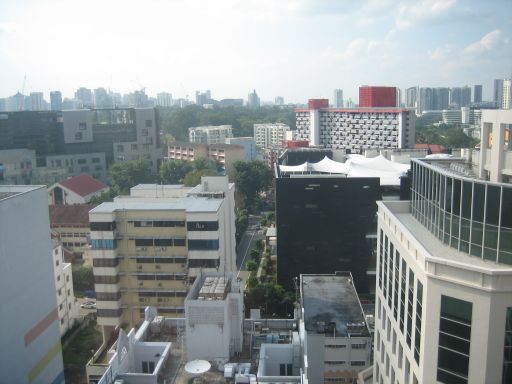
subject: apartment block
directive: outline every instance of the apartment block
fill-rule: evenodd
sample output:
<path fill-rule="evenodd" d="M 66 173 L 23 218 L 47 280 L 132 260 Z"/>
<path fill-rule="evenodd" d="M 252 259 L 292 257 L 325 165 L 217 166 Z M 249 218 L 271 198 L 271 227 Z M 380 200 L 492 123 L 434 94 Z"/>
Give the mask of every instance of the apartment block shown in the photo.
<path fill-rule="evenodd" d="M 58 312 L 60 324 L 60 333 L 62 337 L 74 324 L 78 317 L 78 303 L 74 295 L 72 272 L 72 267 L 71 263 L 66 263 L 64 257 L 64 249 L 61 243 L 57 239 L 53 239 L 53 253 L 54 273 Z"/>
<path fill-rule="evenodd" d="M 98 323 L 103 326 L 107 337 L 118 326 L 123 323 L 134 325 L 143 321 L 143 309 L 149 305 L 157 307 L 159 312 L 177 317 L 183 316 L 184 304 L 190 285 L 202 271 L 220 271 L 231 272 L 236 270 L 234 202 L 234 184 L 228 183 L 227 177 L 203 177 L 201 184 L 193 188 L 169 185 L 140 185 L 131 189 L 130 196 L 117 197 L 112 203 L 104 203 L 90 211 L 91 242 L 97 301 Z"/>
<path fill-rule="evenodd" d="M 512 110 L 482 110 L 481 124 L 481 146 L 480 151 L 478 176 L 494 182 L 501 182 L 512 183 Z"/>
<path fill-rule="evenodd" d="M 52 256 L 52 244 L 50 236 L 46 188 L 42 186 L 0 186 L 0 264 L 0 283 L 2 315 L 0 337 L 0 363 L 1 381 L 8 383 L 64 383 L 64 378 L 59 325 L 59 312 L 56 299 L 54 273 L 54 260 Z"/>
<path fill-rule="evenodd" d="M 292 131 L 288 125 L 281 123 L 266 124 L 254 124 L 254 139 L 257 147 L 265 149 L 276 146 L 281 147 L 286 140 L 291 140 Z"/>
<path fill-rule="evenodd" d="M 253 137 L 234 137 L 232 138 L 226 138 L 225 143 L 228 144 L 240 145 L 244 148 L 245 156 L 245 161 L 251 161 L 256 160 L 257 155 L 256 152 L 256 148 L 255 141 Z"/>
<path fill-rule="evenodd" d="M 374 378 L 376 383 L 507 383 L 512 381 L 512 219 L 512 185 L 478 179 L 472 165 L 464 159 L 417 159 L 412 161 L 412 201 L 378 201 L 378 243 L 375 330 Z"/>
<path fill-rule="evenodd" d="M 168 147 L 168 159 L 171 160 L 194 161 L 203 158 L 207 158 L 217 162 L 223 167 L 225 173 L 228 174 L 233 170 L 233 162 L 245 160 L 246 153 L 243 146 L 232 144 L 206 144 L 184 143 L 173 142 Z"/>
<path fill-rule="evenodd" d="M 224 143 L 226 138 L 233 137 L 232 126 L 230 125 L 221 125 L 219 126 L 209 126 L 193 127 L 189 128 L 189 139 L 190 143 L 207 144 L 220 144 Z"/>
<path fill-rule="evenodd" d="M 396 108 L 371 108 L 349 109 L 334 109 L 328 108 L 328 99 L 313 99 L 309 101 L 308 109 L 296 109 L 296 140 L 309 140 L 310 145 L 321 146 L 330 149 L 344 149 L 354 153 L 363 153 L 365 149 L 386 148 L 410 148 L 414 145 L 415 125 L 415 116 L 412 110 Z"/>

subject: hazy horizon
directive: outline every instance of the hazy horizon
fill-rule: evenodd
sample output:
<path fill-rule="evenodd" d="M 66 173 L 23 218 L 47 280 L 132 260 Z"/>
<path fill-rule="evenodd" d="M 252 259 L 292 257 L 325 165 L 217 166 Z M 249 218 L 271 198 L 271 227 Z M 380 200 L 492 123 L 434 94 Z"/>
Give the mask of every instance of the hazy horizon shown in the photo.
<path fill-rule="evenodd" d="M 153 96 L 160 92 L 171 92 L 174 98 L 194 98 L 195 91 L 211 89 L 213 99 L 244 98 L 255 88 L 262 101 L 272 101 L 277 96 L 283 96 L 286 102 L 304 102 L 309 98 L 331 98 L 335 88 L 343 89 L 345 99 L 358 100 L 358 85 L 386 85 L 404 88 L 412 86 L 458 86 L 483 84 L 485 100 L 491 99 L 493 78 L 510 78 L 512 70 L 512 24 L 509 19 L 512 12 L 512 1 L 498 0 L 483 2 L 476 0 L 425 0 L 419 1 L 359 0 L 164 0 L 140 2 L 132 1 L 85 2 L 57 0 L 5 0 L 0 5 L 0 97 L 8 97 L 20 91 L 26 75 L 25 93 L 43 91 L 47 101 L 51 90 L 60 90 L 64 97 L 72 97 L 76 89 L 82 86 L 92 89 L 102 87 L 121 93 L 128 93 L 144 87 L 148 95 Z"/>

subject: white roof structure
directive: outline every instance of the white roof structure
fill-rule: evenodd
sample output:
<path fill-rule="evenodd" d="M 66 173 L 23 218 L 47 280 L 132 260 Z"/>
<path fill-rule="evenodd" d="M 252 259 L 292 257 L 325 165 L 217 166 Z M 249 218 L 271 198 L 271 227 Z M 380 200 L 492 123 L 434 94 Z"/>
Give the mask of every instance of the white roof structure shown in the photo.
<path fill-rule="evenodd" d="M 281 165 L 279 167 L 280 171 L 284 173 L 305 173 L 314 172 L 332 174 L 340 174 L 349 177 L 379 177 L 381 186 L 400 186 L 400 178 L 410 169 L 410 165 L 394 162 L 387 159 L 381 155 L 373 158 L 367 158 L 361 155 L 348 155 L 348 160 L 344 163 L 337 162 L 326 157 L 317 163 L 310 163 L 306 162 L 300 165 L 293 166 Z"/>

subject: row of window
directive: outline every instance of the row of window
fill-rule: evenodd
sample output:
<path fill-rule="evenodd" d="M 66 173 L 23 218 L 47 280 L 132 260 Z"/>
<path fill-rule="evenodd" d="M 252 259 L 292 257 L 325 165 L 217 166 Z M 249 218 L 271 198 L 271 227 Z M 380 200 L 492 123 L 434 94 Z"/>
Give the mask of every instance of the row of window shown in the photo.
<path fill-rule="evenodd" d="M 158 264 L 162 263 L 167 263 L 184 264 L 187 262 L 187 258 L 183 256 L 177 256 L 173 257 L 160 257 L 156 258 L 150 257 L 137 257 L 136 260 L 137 263 L 149 264 L 154 263 Z"/>
<path fill-rule="evenodd" d="M 165 297 L 186 297 L 187 293 L 187 291 L 181 290 L 176 290 L 172 291 L 152 291 L 138 292 L 138 296 L 141 297 L 156 297 L 160 298 Z"/>
<path fill-rule="evenodd" d="M 152 281 L 157 280 L 186 280 L 187 276 L 186 274 L 182 273 L 170 273 L 152 274 L 146 273 L 144 274 L 137 274 L 137 280 L 141 281 L 148 280 Z"/>

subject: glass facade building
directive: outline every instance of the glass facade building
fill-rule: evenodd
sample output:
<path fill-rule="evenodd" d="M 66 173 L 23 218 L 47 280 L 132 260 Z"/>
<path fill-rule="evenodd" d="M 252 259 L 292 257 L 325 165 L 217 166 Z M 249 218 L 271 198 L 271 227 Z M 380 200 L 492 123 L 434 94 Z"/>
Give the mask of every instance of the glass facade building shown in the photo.
<path fill-rule="evenodd" d="M 512 265 L 512 184 L 494 183 L 474 178 L 471 168 L 463 159 L 435 160 L 416 159 L 412 161 L 411 207 L 413 216 L 421 222 L 424 226 L 444 243 L 460 251 L 471 255 L 498 263 Z"/>

